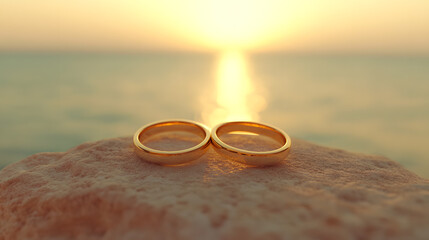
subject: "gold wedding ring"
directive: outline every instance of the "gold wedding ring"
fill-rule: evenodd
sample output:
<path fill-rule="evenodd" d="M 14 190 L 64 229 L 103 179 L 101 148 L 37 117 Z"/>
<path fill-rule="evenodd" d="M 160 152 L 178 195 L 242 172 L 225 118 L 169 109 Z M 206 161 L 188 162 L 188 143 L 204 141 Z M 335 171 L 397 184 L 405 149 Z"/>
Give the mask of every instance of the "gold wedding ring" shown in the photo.
<path fill-rule="evenodd" d="M 197 122 L 186 120 L 165 120 L 163 121 L 155 122 L 144 126 L 136 132 L 133 139 L 136 153 L 142 159 L 149 162 L 165 165 L 174 165 L 181 164 L 198 159 L 200 157 L 206 152 L 208 147 L 210 144 L 210 133 L 207 127 Z M 146 140 L 160 133 L 168 133 L 170 132 L 184 132 L 196 135 L 202 138 L 203 140 L 197 144 L 191 147 L 185 149 L 168 151 L 154 149 L 144 144 Z"/>
<path fill-rule="evenodd" d="M 278 128 L 265 124 L 257 123 L 253 122 L 239 121 L 237 122 L 230 122 L 219 124 L 212 129 L 211 135 L 212 143 L 216 152 L 225 157 L 241 163 L 256 166 L 267 166 L 276 164 L 284 160 L 288 156 L 291 146 L 291 139 L 285 132 Z M 234 132 L 246 132 L 253 135 L 261 135 L 270 138 L 282 146 L 281 147 L 267 151 L 251 151 L 232 146 L 221 140 L 219 136 Z"/>

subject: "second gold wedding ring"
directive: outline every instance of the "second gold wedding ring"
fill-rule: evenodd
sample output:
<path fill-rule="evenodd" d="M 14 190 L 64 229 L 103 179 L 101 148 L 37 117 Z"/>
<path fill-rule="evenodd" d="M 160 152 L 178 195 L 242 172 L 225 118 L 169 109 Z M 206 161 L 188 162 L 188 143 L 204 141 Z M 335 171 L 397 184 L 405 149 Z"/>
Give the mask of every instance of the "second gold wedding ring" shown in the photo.
<path fill-rule="evenodd" d="M 291 138 L 283 131 L 275 127 L 265 124 L 241 121 L 239 122 L 230 122 L 219 124 L 212 129 L 211 136 L 214 149 L 221 155 L 229 159 L 242 163 L 255 166 L 267 166 L 276 164 L 284 160 L 288 156 L 291 146 Z M 230 134 L 235 132 L 246 133 L 252 135 L 259 135 L 270 138 L 272 140 L 280 147 L 267 151 L 255 151 L 247 150 L 232 146 L 221 140 L 222 135 Z"/>
<path fill-rule="evenodd" d="M 184 120 L 165 120 L 146 125 L 139 129 L 135 134 L 133 139 L 135 150 L 138 156 L 144 160 L 154 163 L 165 165 L 174 165 L 181 164 L 200 158 L 207 150 L 207 149 L 210 144 L 210 131 L 203 125 L 194 121 Z M 146 140 L 152 138 L 158 134 L 167 133 L 171 135 L 176 132 L 183 132 L 200 137 L 203 140 L 195 145 L 185 149 L 168 151 L 151 148 L 144 144 Z"/>

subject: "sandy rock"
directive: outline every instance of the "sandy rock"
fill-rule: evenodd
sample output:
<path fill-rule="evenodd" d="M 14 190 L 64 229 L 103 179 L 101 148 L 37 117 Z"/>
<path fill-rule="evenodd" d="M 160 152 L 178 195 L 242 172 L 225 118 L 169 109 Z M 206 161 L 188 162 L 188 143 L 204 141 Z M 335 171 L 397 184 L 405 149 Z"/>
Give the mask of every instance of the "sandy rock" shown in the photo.
<path fill-rule="evenodd" d="M 193 164 L 175 167 L 167 167 L 147 163 L 138 158 L 133 151 L 131 138 L 115 138 L 81 145 L 64 153 L 40 153 L 4 168 L 0 173 L 0 239 L 234 239 L 429 239 L 429 180 L 422 179 L 391 160 L 382 157 L 357 154 L 319 146 L 295 139 L 288 160 L 278 166 L 264 168 L 252 168 L 223 159 L 212 150 Z"/>

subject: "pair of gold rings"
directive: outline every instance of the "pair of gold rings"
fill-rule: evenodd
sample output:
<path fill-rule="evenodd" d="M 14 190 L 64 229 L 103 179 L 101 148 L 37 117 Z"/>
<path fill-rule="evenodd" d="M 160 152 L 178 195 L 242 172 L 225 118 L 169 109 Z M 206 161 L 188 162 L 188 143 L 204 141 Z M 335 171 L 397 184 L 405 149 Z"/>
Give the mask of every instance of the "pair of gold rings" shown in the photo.
<path fill-rule="evenodd" d="M 135 134 L 133 139 L 135 150 L 138 156 L 144 160 L 150 162 L 165 165 L 174 165 L 183 164 L 197 159 L 205 154 L 211 143 L 214 147 L 215 151 L 224 157 L 242 163 L 254 166 L 267 166 L 277 164 L 286 158 L 289 153 L 291 146 L 291 138 L 282 130 L 270 125 L 260 123 L 243 121 L 231 122 L 222 123 L 214 127 L 210 133 L 209 129 L 201 123 L 187 120 L 165 120 L 146 125 L 139 129 Z M 149 147 L 144 144 L 146 140 L 160 133 L 176 132 L 179 131 L 186 132 L 200 136 L 204 140 L 193 146 L 185 149 L 168 151 L 160 150 Z M 234 132 L 246 132 L 253 135 L 261 135 L 271 139 L 281 146 L 275 149 L 266 151 L 251 151 L 232 146 L 221 140 L 220 136 Z"/>

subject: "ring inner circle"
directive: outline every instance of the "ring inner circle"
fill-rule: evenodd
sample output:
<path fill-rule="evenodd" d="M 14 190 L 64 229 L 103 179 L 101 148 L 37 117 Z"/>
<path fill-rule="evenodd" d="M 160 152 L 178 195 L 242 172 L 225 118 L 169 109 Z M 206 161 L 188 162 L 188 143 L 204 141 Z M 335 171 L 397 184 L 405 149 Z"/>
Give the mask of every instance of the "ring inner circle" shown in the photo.
<path fill-rule="evenodd" d="M 143 130 L 139 136 L 139 140 L 143 145 L 152 149 L 163 151 L 178 151 L 188 149 L 193 147 L 197 145 L 203 141 L 205 137 L 205 131 L 199 127 L 195 125 L 189 123 L 181 122 L 176 122 L 172 123 L 161 123 L 150 126 Z"/>
<path fill-rule="evenodd" d="M 246 123 L 234 123 L 226 124 L 219 128 L 218 128 L 216 133 L 220 140 L 226 144 L 233 147 L 249 151 L 260 152 L 272 151 L 281 148 L 285 144 L 287 140 L 281 133 L 276 130 L 269 127 L 268 126 L 244 122 Z"/>

